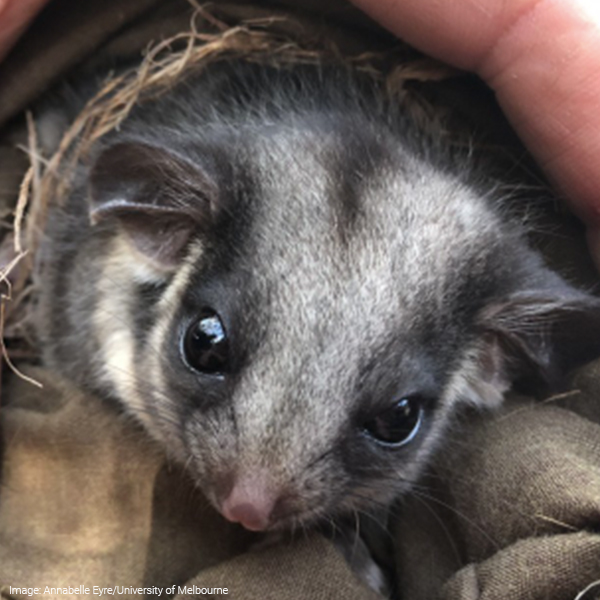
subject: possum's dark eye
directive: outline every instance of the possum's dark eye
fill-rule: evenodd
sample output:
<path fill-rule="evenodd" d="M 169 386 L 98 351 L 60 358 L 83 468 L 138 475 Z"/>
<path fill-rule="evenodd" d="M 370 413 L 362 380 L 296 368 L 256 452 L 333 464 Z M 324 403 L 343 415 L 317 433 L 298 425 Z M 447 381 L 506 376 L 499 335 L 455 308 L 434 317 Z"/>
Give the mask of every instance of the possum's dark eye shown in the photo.
<path fill-rule="evenodd" d="M 185 336 L 183 347 L 186 361 L 192 368 L 202 373 L 214 375 L 222 375 L 227 369 L 229 353 L 229 342 L 224 326 L 218 314 L 210 308 L 204 308 L 199 317 L 188 330 Z"/>
<path fill-rule="evenodd" d="M 417 396 L 401 398 L 391 407 L 383 411 L 364 424 L 364 432 L 379 443 L 387 446 L 400 447 L 412 441 L 421 427 L 423 416 L 423 407 L 421 398 Z"/>

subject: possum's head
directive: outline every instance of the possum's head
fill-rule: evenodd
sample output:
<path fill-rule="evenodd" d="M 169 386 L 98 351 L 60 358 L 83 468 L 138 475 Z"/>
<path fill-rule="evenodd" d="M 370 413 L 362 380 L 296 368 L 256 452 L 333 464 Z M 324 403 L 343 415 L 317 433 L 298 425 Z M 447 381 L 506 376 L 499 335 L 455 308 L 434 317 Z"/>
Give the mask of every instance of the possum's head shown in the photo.
<path fill-rule="evenodd" d="M 120 141 L 101 153 L 91 174 L 92 219 L 99 231 L 113 231 L 94 319 L 105 362 L 103 376 L 123 403 L 171 453 L 186 464 L 212 502 L 228 518 L 254 530 L 278 528 L 385 503 L 410 487 L 447 425 L 458 402 L 494 407 L 514 380 L 553 384 L 565 371 L 600 350 L 599 303 L 548 271 L 524 241 L 521 229 L 478 190 L 404 149 L 392 133 L 368 123 L 331 122 L 307 119 L 294 125 L 226 132 L 161 148 L 147 141 Z M 115 321 L 114 312 L 131 316 Z"/>

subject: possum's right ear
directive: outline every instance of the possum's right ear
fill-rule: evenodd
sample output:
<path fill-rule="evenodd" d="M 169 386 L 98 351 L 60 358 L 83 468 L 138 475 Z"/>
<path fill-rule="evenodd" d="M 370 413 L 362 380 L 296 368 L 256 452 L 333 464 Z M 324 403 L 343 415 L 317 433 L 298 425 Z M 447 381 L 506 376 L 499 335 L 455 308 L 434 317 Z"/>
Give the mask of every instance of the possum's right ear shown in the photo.
<path fill-rule="evenodd" d="M 476 405 L 497 406 L 502 402 L 504 392 L 513 386 L 519 391 L 535 396 L 542 396 L 561 389 L 570 371 L 600 355 L 600 299 L 587 293 L 577 290 L 549 271 L 543 270 L 537 273 L 545 278 L 543 284 L 520 290 L 499 299 L 480 311 L 477 322 L 481 337 L 478 344 L 468 353 L 452 384 L 454 394 Z"/>
<path fill-rule="evenodd" d="M 138 251 L 163 269 L 174 269 L 182 258 L 193 233 L 207 228 L 214 214 L 218 191 L 215 183 L 202 168 L 170 151 L 147 144 L 133 142 L 116 144 L 104 150 L 95 163 L 90 174 L 90 216 L 92 224 L 113 220 L 120 225 Z"/>
<path fill-rule="evenodd" d="M 540 395 L 560 389 L 570 371 L 600 355 L 600 299 L 574 288 L 554 274 L 546 271 L 544 284 L 514 293 L 485 308 L 479 316 L 479 323 L 485 333 L 488 364 L 496 364 L 496 369 L 508 383 L 514 383 L 518 389 L 534 395 Z"/>

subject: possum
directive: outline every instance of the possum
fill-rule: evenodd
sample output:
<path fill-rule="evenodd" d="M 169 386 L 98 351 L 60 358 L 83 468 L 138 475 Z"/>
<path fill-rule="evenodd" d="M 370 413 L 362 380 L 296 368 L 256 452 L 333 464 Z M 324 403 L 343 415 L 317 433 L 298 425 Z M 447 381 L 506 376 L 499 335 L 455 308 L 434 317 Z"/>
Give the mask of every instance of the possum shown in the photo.
<path fill-rule="evenodd" d="M 36 267 L 36 326 L 45 364 L 135 418 L 174 460 L 185 466 L 211 503 L 228 520 L 259 532 L 290 530 L 387 505 L 409 491 L 446 435 L 459 406 L 496 407 L 514 383 L 537 390 L 555 389 L 570 370 L 600 353 L 600 300 L 551 271 L 528 241 L 527 226 L 510 207 L 504 182 L 470 155 L 446 144 L 393 101 L 377 79 L 342 66 L 263 66 L 239 60 L 217 62 L 159 97 L 136 105 L 121 127 L 97 141 L 89 161 L 80 165 L 68 199 L 51 207 Z"/>

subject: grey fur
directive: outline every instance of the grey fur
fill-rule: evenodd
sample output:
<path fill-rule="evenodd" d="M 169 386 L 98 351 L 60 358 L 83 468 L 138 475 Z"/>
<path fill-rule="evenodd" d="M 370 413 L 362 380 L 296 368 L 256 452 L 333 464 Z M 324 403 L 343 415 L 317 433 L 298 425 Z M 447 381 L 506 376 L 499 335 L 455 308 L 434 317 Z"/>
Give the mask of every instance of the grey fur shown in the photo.
<path fill-rule="evenodd" d="M 281 71 L 242 64 L 216 66 L 155 102 L 139 107 L 119 132 L 108 135 L 96 148 L 96 172 L 82 166 L 78 184 L 64 209 L 53 209 L 37 275 L 39 294 L 38 328 L 46 364 L 108 398 L 139 420 L 172 456 L 187 466 L 216 507 L 235 481 L 251 476 L 278 496 L 269 527 L 282 528 L 387 504 L 411 487 L 443 436 L 459 403 L 495 407 L 515 379 L 554 384 L 567 369 L 599 352 L 599 303 L 550 272 L 527 244 L 524 226 L 508 213 L 497 180 L 473 167 L 468 157 L 453 155 L 388 103 L 375 82 L 342 69 L 299 68 Z M 181 338 L 204 305 L 220 313 L 232 343 L 231 371 L 222 379 L 195 373 L 181 357 Z M 420 393 L 428 402 L 422 429 L 411 443 L 397 449 L 383 447 L 363 433 L 363 424 L 402 396 Z M 101 166 L 105 156 L 119 156 L 125 146 L 158 149 L 164 154 L 153 172 L 144 165 L 126 171 L 127 185 Z M 144 244 L 185 231 L 185 257 L 162 245 L 157 254 L 143 255 Z M 173 223 L 149 219 L 157 207 L 173 216 Z M 196 182 L 172 174 L 199 172 Z M 92 227 L 89 212 L 104 216 Z"/>

